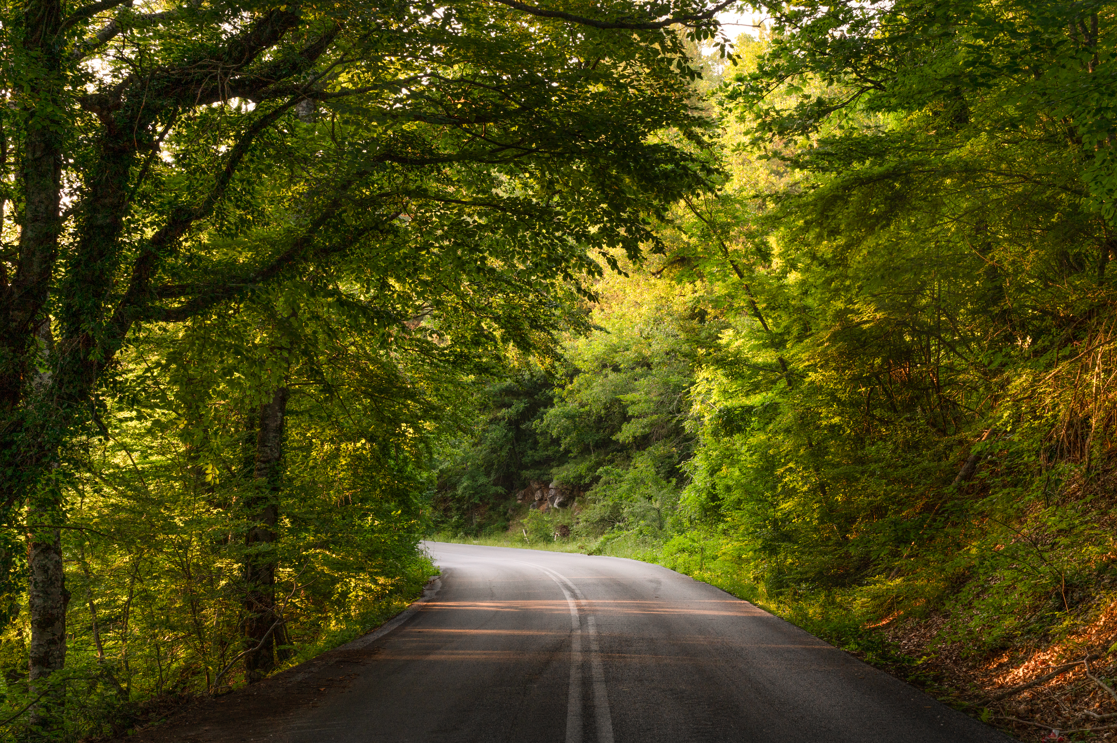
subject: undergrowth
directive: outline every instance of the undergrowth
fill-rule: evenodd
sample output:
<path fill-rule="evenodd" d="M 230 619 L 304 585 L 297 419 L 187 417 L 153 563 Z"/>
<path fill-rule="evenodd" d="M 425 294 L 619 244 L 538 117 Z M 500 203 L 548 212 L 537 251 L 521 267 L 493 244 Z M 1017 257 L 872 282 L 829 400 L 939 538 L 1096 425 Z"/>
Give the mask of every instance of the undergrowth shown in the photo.
<path fill-rule="evenodd" d="M 306 628 L 298 635 L 294 653 L 276 672 L 288 669 L 342 645 L 377 628 L 403 611 L 420 596 L 427 582 L 439 572 L 427 556 L 416 556 L 401 564 L 398 577 L 377 587 L 370 587 L 363 599 L 355 602 L 344 611 L 333 614 L 312 628 Z M 173 689 L 160 694 L 137 696 L 129 699 L 101 694 L 86 694 L 74 702 L 80 709 L 81 729 L 76 726 L 67 733 L 73 738 L 91 742 L 114 740 L 140 726 L 159 721 L 184 705 L 206 694 L 187 689 Z M 22 733 L 17 726 L 21 717 L 0 724 L 0 739 L 19 739 Z M 215 686 L 213 695 L 225 694 L 244 685 L 244 681 L 234 675 L 232 681 Z M 73 673 L 80 684 L 83 669 L 79 668 Z"/>

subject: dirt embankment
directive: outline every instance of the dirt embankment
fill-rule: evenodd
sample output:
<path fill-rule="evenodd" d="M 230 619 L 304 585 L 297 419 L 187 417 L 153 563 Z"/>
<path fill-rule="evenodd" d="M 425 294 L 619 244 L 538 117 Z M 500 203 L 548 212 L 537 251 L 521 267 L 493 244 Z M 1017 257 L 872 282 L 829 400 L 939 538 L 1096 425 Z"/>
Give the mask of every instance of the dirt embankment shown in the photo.
<path fill-rule="evenodd" d="M 923 659 L 919 666 L 889 669 L 986 721 L 1008 730 L 1022 741 L 1117 740 L 1117 660 L 1111 652 L 1117 642 L 1117 601 L 1107 599 L 1086 610 L 1089 619 L 1057 641 L 1035 641 L 1022 643 L 1010 649 L 985 655 L 973 655 L 963 643 L 943 643 L 941 637 L 949 618 L 939 614 L 921 620 L 890 623 L 883 632 L 907 657 Z"/>

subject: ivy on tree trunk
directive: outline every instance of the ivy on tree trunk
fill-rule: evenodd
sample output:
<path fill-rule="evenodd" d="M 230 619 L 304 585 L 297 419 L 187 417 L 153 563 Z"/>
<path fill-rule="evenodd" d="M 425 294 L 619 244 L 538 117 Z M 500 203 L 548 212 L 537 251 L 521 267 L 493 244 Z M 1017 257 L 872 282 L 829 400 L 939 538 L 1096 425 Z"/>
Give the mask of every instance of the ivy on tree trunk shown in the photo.
<path fill-rule="evenodd" d="M 281 386 L 275 391 L 270 401 L 259 406 L 253 481 L 245 506 L 248 522 L 244 563 L 245 597 L 245 641 L 248 651 L 245 657 L 245 673 L 249 682 L 261 680 L 274 669 L 277 655 L 283 656 L 282 646 L 286 644 L 285 621 L 276 606 L 276 573 L 278 565 L 275 548 L 278 537 L 279 499 L 282 481 L 283 439 L 289 389 Z"/>

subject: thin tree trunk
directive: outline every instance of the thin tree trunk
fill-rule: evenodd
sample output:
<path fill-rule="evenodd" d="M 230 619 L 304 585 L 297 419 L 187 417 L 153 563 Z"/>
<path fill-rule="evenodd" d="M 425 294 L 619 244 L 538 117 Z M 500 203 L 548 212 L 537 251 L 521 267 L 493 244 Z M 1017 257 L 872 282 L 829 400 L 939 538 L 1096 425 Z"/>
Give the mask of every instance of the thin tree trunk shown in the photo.
<path fill-rule="evenodd" d="M 760 324 L 767 335 L 774 335 L 762 313 L 751 288 L 744 273 L 737 262 L 733 259 L 728 247 L 711 221 L 700 212 L 690 199 L 684 197 L 685 202 L 693 214 L 710 228 L 712 234 L 717 242 L 724 257 L 734 273 L 743 285 L 752 315 Z M 794 381 L 788 365 L 782 354 L 777 353 L 777 360 L 786 383 L 789 389 L 794 386 Z"/>
<path fill-rule="evenodd" d="M 275 604 L 275 577 L 277 566 L 275 547 L 279 511 L 278 494 L 281 486 L 284 424 L 289 390 L 284 386 L 275 391 L 271 401 L 260 406 L 252 489 L 246 502 L 249 524 L 246 540 L 244 575 L 247 588 L 246 599 L 245 644 L 249 651 L 245 656 L 246 679 L 251 683 L 266 677 L 275 668 L 277 647 L 286 643 L 286 634 Z"/>
<path fill-rule="evenodd" d="M 57 524 L 56 498 L 46 493 L 29 510 L 30 531 L 29 536 L 29 606 L 31 635 L 29 655 L 29 677 L 31 694 L 40 698 L 31 708 L 32 740 L 52 740 L 62 721 L 65 701 L 65 688 L 56 680 L 52 684 L 51 675 L 63 669 L 66 655 L 66 615 L 69 593 L 65 587 L 60 534 Z"/>
<path fill-rule="evenodd" d="M 49 473 L 59 466 L 56 458 L 46 467 L 46 475 L 28 500 L 28 565 L 29 573 L 28 596 L 31 634 L 29 653 L 29 678 L 31 694 L 40 698 L 31 708 L 32 740 L 55 740 L 64 720 L 65 688 L 53 675 L 64 668 L 67 645 L 66 630 L 66 613 L 70 595 L 66 588 L 59 526 L 65 521 L 62 493 Z M 32 376 L 31 389 L 36 397 L 41 397 L 50 386 L 53 376 L 51 369 L 55 350 L 50 317 L 43 317 L 34 328 L 40 348 L 40 360 L 44 370 Z"/>
<path fill-rule="evenodd" d="M 79 551 L 80 565 L 86 580 L 85 598 L 90 612 L 92 638 L 97 654 L 98 663 L 103 664 L 105 660 L 105 654 L 100 632 L 97 612 L 92 589 L 93 583 L 93 577 L 85 555 L 84 546 L 81 546 Z"/>

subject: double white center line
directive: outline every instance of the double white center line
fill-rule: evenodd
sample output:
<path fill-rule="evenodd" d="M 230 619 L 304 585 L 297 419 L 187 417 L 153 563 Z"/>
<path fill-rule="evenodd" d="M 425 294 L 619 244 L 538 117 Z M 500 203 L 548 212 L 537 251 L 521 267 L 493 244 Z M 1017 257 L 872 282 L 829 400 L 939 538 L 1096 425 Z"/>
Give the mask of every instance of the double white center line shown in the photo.
<path fill-rule="evenodd" d="M 575 585 L 559 573 L 538 565 L 533 565 L 553 579 L 562 591 L 568 603 L 571 616 L 572 633 L 566 743 L 582 743 L 583 733 L 582 691 L 583 681 L 583 634 L 581 617 L 578 607 L 578 601 L 586 602 L 585 597 Z M 593 703 L 598 743 L 614 743 L 609 706 L 603 667 L 600 655 L 598 635 L 594 616 L 587 612 L 585 619 L 585 634 L 588 638 L 590 667 L 593 689 Z"/>

